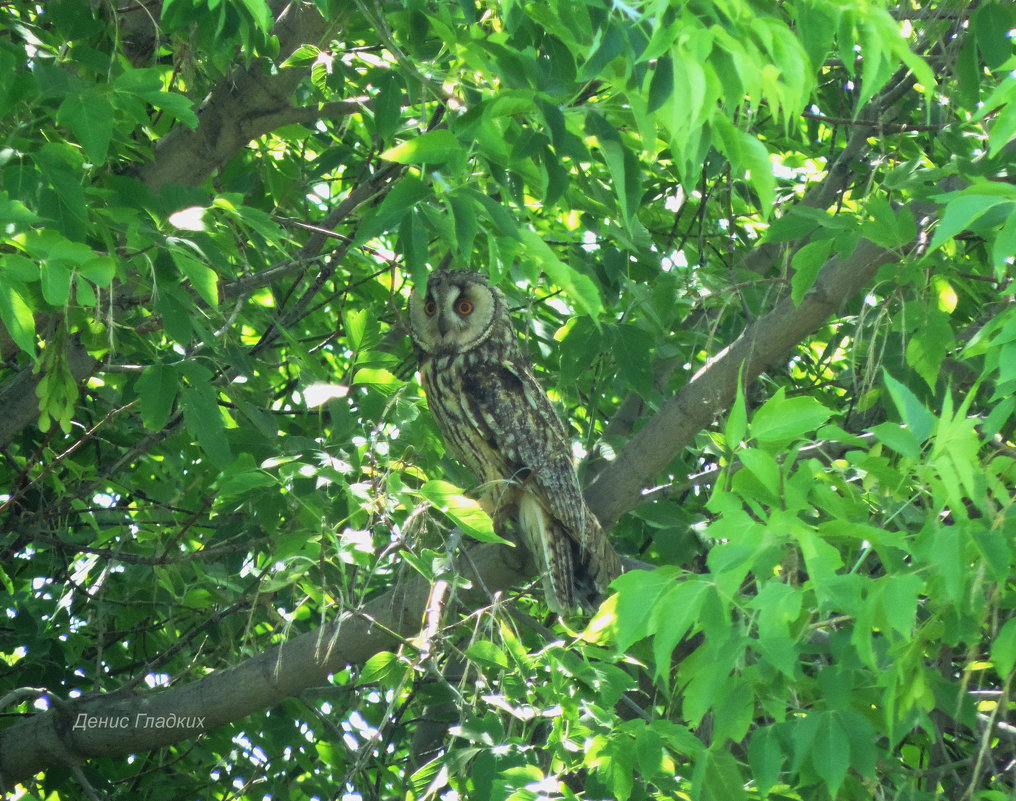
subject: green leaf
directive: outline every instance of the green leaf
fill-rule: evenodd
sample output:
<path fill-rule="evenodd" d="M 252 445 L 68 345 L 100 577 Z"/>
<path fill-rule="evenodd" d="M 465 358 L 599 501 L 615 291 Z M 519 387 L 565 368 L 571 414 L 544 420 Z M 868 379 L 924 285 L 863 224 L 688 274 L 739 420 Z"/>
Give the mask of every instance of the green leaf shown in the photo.
<path fill-rule="evenodd" d="M 839 713 L 839 719 L 850 743 L 850 768 L 862 777 L 870 779 L 875 776 L 876 767 L 878 756 L 878 742 L 879 734 L 874 727 L 865 716 L 851 709 Z"/>
<path fill-rule="evenodd" d="M 484 108 L 484 116 L 491 117 L 516 116 L 533 112 L 535 108 L 534 92 L 527 90 L 507 90 L 500 93 L 488 104 Z"/>
<path fill-rule="evenodd" d="M 727 742 L 741 742 L 749 730 L 755 711 L 755 696 L 751 684 L 743 678 L 731 677 L 722 686 L 712 709 L 712 716 L 714 723 L 711 742 L 714 747 Z"/>
<path fill-rule="evenodd" d="M 659 109 L 670 97 L 674 90 L 674 69 L 673 60 L 668 54 L 659 58 L 652 72 L 648 90 L 648 112 L 652 113 Z"/>
<path fill-rule="evenodd" d="M 988 140 L 989 146 L 989 153 L 993 158 L 1016 137 L 1016 104 L 1010 103 L 1001 109 L 991 129 Z"/>
<path fill-rule="evenodd" d="M 495 201 L 491 198 L 471 188 L 465 188 L 458 191 L 469 196 L 479 205 L 484 207 L 488 220 L 494 224 L 498 234 L 510 238 L 518 238 L 522 232 L 516 221 L 503 205 Z"/>
<path fill-rule="evenodd" d="M 767 217 L 772 213 L 775 193 L 775 179 L 767 148 L 755 137 L 737 128 L 724 117 L 717 117 L 713 120 L 718 136 L 717 147 L 727 158 L 734 169 L 736 178 L 746 173 L 749 183 L 758 195 L 760 211 Z"/>
<path fill-rule="evenodd" d="M 1016 618 L 1011 618 L 1003 624 L 991 645 L 991 658 L 994 663 L 997 675 L 1005 681 L 1016 665 Z"/>
<path fill-rule="evenodd" d="M 1007 217 L 997 235 L 992 248 L 992 262 L 997 280 L 1001 281 L 1006 273 L 1008 261 L 1012 253 L 1016 252 L 1016 206 Z M 1016 102 L 1010 107 L 1016 115 Z"/>
<path fill-rule="evenodd" d="M 469 195 L 462 193 L 455 193 L 448 196 L 447 200 L 451 210 L 454 224 L 456 242 L 458 251 L 467 260 L 472 252 L 474 240 L 478 230 L 478 222 L 475 209 L 475 204 Z"/>
<path fill-rule="evenodd" d="M 681 48 L 676 48 L 671 51 L 671 56 L 674 61 L 675 91 L 669 105 L 680 118 L 674 121 L 674 128 L 697 127 L 701 125 L 708 91 L 706 72 L 695 56 Z"/>
<path fill-rule="evenodd" d="M 935 529 L 932 539 L 932 561 L 943 581 L 944 597 L 952 604 L 960 604 L 964 596 L 966 567 L 962 537 L 956 526 L 940 525 Z"/>
<path fill-rule="evenodd" d="M 751 737 L 748 750 L 748 757 L 754 782 L 760 793 L 764 796 L 772 789 L 778 780 L 784 763 L 785 758 L 779 736 L 774 725 L 769 725 L 755 730 Z"/>
<path fill-rule="evenodd" d="M 973 32 L 976 36 L 977 46 L 989 68 L 994 70 L 1001 66 L 1012 56 L 1012 42 L 1007 33 L 1013 27 L 1014 21 L 1012 11 L 1000 4 L 988 3 L 976 8 L 971 17 Z"/>
<path fill-rule="evenodd" d="M 1011 203 L 1006 198 L 994 195 L 970 194 L 961 194 L 948 202 L 941 220 L 936 229 L 928 250 L 934 250 L 959 233 L 967 229 L 977 220 L 993 208 L 1000 205 Z"/>
<path fill-rule="evenodd" d="M 838 713 L 832 712 L 816 713 L 817 723 L 810 751 L 812 767 L 827 785 L 831 797 L 835 798 L 846 776 L 846 772 L 850 764 L 850 741 L 840 722 Z"/>
<path fill-rule="evenodd" d="M 878 596 L 882 613 L 892 629 L 904 636 L 909 636 L 914 627 L 919 599 L 925 589 L 925 581 L 917 574 L 903 574 L 883 577 L 876 584 Z"/>
<path fill-rule="evenodd" d="M 8 192 L 0 190 L 0 218 L 6 226 L 19 230 L 31 225 L 42 221 L 42 219 L 19 200 L 9 198 Z"/>
<path fill-rule="evenodd" d="M 423 134 L 415 138 L 384 151 L 381 155 L 382 159 L 403 164 L 441 164 L 453 158 L 464 157 L 465 151 L 454 134 L 446 129 L 437 129 Z"/>
<path fill-rule="evenodd" d="M 42 262 L 56 260 L 66 262 L 73 266 L 77 266 L 94 260 L 96 256 L 93 250 L 81 242 L 70 240 L 58 232 L 50 229 L 32 230 L 27 234 L 24 241 L 26 250 L 35 258 Z"/>
<path fill-rule="evenodd" d="M 910 242 L 916 235 L 916 225 L 911 211 L 905 207 L 895 214 L 886 198 L 877 195 L 868 202 L 866 210 L 874 219 L 864 223 L 861 228 L 862 236 L 881 247 L 889 249 L 901 247 Z"/>
<path fill-rule="evenodd" d="M 697 620 L 709 587 L 707 582 L 689 576 L 685 580 L 677 582 L 670 578 L 663 591 L 652 600 L 652 606 L 647 607 L 650 614 L 646 631 L 653 636 L 654 675 L 658 679 L 668 674 L 671 667 L 673 650 Z M 619 612 L 619 625 L 628 625 Z M 624 611 L 627 618 L 627 601 Z M 620 585 L 614 584 L 621 592 Z"/>
<path fill-rule="evenodd" d="M 29 284 L 40 280 L 40 267 L 36 262 L 18 254 L 8 253 L 0 261 L 0 285 L 7 281 L 13 281 L 19 284 Z"/>
<path fill-rule="evenodd" d="M 403 87 L 401 77 L 394 73 L 388 73 L 380 83 L 378 92 L 374 99 L 374 121 L 376 134 L 381 142 L 388 142 L 400 126 L 401 122 L 403 99 Z"/>
<path fill-rule="evenodd" d="M 0 318 L 11 337 L 21 350 L 30 355 L 35 355 L 35 322 L 32 307 L 24 300 L 27 295 L 23 286 L 5 276 L 0 283 Z"/>
<path fill-rule="evenodd" d="M 587 118 L 587 130 L 597 137 L 607 166 L 625 224 L 631 231 L 639 208 L 642 192 L 641 171 L 633 153 L 625 146 L 616 130 L 599 114 L 590 113 Z"/>
<path fill-rule="evenodd" d="M 760 638 L 787 637 L 789 633 L 789 625 L 799 617 L 803 606 L 802 590 L 779 581 L 771 580 L 766 582 L 749 606 L 759 611 L 758 625 Z"/>
<path fill-rule="evenodd" d="M 43 191 L 39 208 L 54 224 L 59 233 L 73 240 L 85 240 L 88 217 L 88 207 L 82 180 L 84 173 L 81 152 L 67 145 L 47 142 L 40 150 L 36 157 L 42 172 L 49 186 Z"/>
<path fill-rule="evenodd" d="M 912 391 L 883 369 L 883 379 L 903 422 L 918 441 L 922 442 L 928 439 L 934 430 L 936 423 L 936 417 L 928 411 Z"/>
<path fill-rule="evenodd" d="M 193 327 L 190 316 L 192 311 L 193 303 L 191 298 L 186 297 L 179 288 L 171 287 L 161 287 L 155 298 L 155 307 L 162 317 L 165 330 L 169 337 L 176 342 L 182 345 L 188 344 L 193 336 Z"/>
<path fill-rule="evenodd" d="M 480 640 L 471 644 L 466 650 L 466 656 L 472 660 L 482 662 L 500 668 L 504 668 L 508 667 L 508 659 L 506 653 L 500 648 L 492 642 L 487 640 Z"/>
<path fill-rule="evenodd" d="M 887 20 L 891 29 L 887 29 L 886 21 L 877 13 L 883 9 L 872 9 L 872 13 L 865 16 L 859 23 L 861 50 L 865 55 L 862 61 L 861 88 L 857 104 L 857 108 L 863 108 L 885 84 L 890 75 L 890 61 L 889 57 L 899 33 L 892 24 L 892 19 Z"/>
<path fill-rule="evenodd" d="M 260 30 L 266 33 L 271 30 L 274 21 L 269 7 L 265 0 L 240 0 L 245 7 Z"/>
<path fill-rule="evenodd" d="M 377 683 L 387 686 L 392 686 L 392 678 L 398 679 L 405 675 L 406 667 L 395 653 L 387 651 L 380 651 L 368 659 L 361 670 L 359 680 L 359 684 L 372 684 Z"/>
<path fill-rule="evenodd" d="M 942 363 L 948 352 L 954 346 L 954 336 L 948 313 L 936 310 L 929 310 L 924 323 L 915 331 L 907 344 L 906 361 L 921 377 L 933 392 L 940 381 Z"/>
<path fill-rule="evenodd" d="M 798 439 L 815 430 L 829 419 L 831 412 L 812 396 L 786 397 L 782 387 L 754 414 L 749 427 L 750 435 L 763 444 L 779 444 Z"/>
<path fill-rule="evenodd" d="M 743 387 L 743 382 L 739 379 L 738 389 L 724 428 L 724 434 L 727 451 L 733 451 L 740 446 L 747 431 L 747 419 L 746 402 Z"/>
<path fill-rule="evenodd" d="M 912 431 L 896 423 L 886 422 L 871 427 L 871 431 L 881 442 L 906 457 L 916 460 L 920 458 L 921 442 Z"/>
<path fill-rule="evenodd" d="M 807 243 L 796 251 L 792 259 L 793 274 L 791 278 L 792 296 L 793 302 L 798 305 L 813 285 L 818 275 L 828 258 L 832 248 L 833 241 L 830 237 Z"/>
<path fill-rule="evenodd" d="M 406 383 L 384 368 L 375 368 L 365 367 L 357 370 L 353 379 L 353 384 L 360 384 L 369 385 L 377 388 L 387 394 L 393 393 Z"/>
<path fill-rule="evenodd" d="M 559 259 L 550 247 L 530 229 L 519 229 L 518 234 L 520 239 L 541 268 L 555 284 L 563 289 L 574 302 L 579 311 L 596 321 L 603 308 L 599 293 L 594 282 L 586 275 L 576 271 Z"/>
<path fill-rule="evenodd" d="M 513 545 L 508 541 L 495 534 L 492 520 L 476 501 L 461 494 L 461 489 L 446 481 L 440 480 L 432 480 L 423 484 L 419 490 L 419 494 L 442 512 L 467 535 L 481 542 L 492 542 Z"/>
<path fill-rule="evenodd" d="M 374 212 L 363 221 L 357 230 L 356 242 L 365 242 L 388 230 L 395 228 L 406 215 L 431 195 L 431 188 L 415 176 L 404 176 L 394 185 Z"/>
<path fill-rule="evenodd" d="M 663 595 L 676 586 L 676 577 L 680 571 L 676 568 L 662 568 L 652 571 L 634 570 L 625 573 L 613 582 L 612 586 L 617 594 L 617 601 L 611 626 L 611 632 L 617 654 L 626 652 L 632 644 L 648 636 L 650 632 L 649 622 L 654 609 Z"/>
<path fill-rule="evenodd" d="M 600 76 L 601 72 L 611 61 L 622 53 L 624 45 L 623 37 L 619 28 L 609 23 L 604 30 L 604 27 L 597 31 L 588 59 L 581 69 L 579 76 L 579 81 L 587 81 Z"/>
<path fill-rule="evenodd" d="M 645 726 L 636 730 L 634 747 L 637 771 L 647 778 L 653 777 L 665 769 L 663 740 L 659 733 L 649 726 Z"/>
<path fill-rule="evenodd" d="M 43 261 L 40 267 L 40 273 L 43 296 L 46 302 L 54 306 L 63 306 L 69 301 L 71 280 L 71 272 L 63 262 L 58 260 Z"/>
<path fill-rule="evenodd" d="M 198 121 L 193 102 L 184 95 L 163 91 L 162 72 L 155 67 L 127 70 L 113 81 L 113 101 L 119 108 L 132 109 L 137 100 L 142 100 L 155 108 L 166 111 L 192 129 L 197 127 Z"/>
<path fill-rule="evenodd" d="M 110 286 L 116 274 L 116 261 L 110 256 L 99 255 L 78 266 L 78 273 L 102 289 Z"/>
<path fill-rule="evenodd" d="M 999 582 L 1004 582 L 1008 579 L 1013 561 L 1013 546 L 1003 532 L 999 530 L 989 529 L 982 530 L 976 529 L 971 532 L 973 540 L 990 575 Z M 1016 399 L 1011 399 L 1013 403 L 1008 404 L 1010 412 L 1016 403 Z"/>
<path fill-rule="evenodd" d="M 775 498 L 779 498 L 781 494 L 781 472 L 780 467 L 773 455 L 763 450 L 756 448 L 745 448 L 738 451 L 737 456 L 748 471 L 757 478 L 762 485 Z"/>
<path fill-rule="evenodd" d="M 181 94 L 169 92 L 159 92 L 157 96 L 148 100 L 152 106 L 166 112 L 192 129 L 197 129 L 199 119 L 194 109 L 193 101 Z"/>
<path fill-rule="evenodd" d="M 104 94 L 94 91 L 86 94 L 71 94 L 64 99 L 57 112 L 57 121 L 69 127 L 77 138 L 89 159 L 96 165 L 101 165 L 105 162 L 114 127 L 113 113 L 108 97 Z"/>
<path fill-rule="evenodd" d="M 789 637 L 783 636 L 764 637 L 760 636 L 753 644 L 755 648 L 764 658 L 769 663 L 792 681 L 800 680 L 800 655 L 795 641 Z"/>
<path fill-rule="evenodd" d="M 186 428 L 196 439 L 205 453 L 216 467 L 223 469 L 231 462 L 231 450 L 227 440 L 224 423 L 217 403 L 215 389 L 209 385 L 201 387 L 184 387 L 181 392 L 181 400 Z"/>
<path fill-rule="evenodd" d="M 212 307 L 217 306 L 219 298 L 218 287 L 218 277 L 215 271 L 202 262 L 183 252 L 178 248 L 171 248 L 171 254 L 174 262 L 180 271 L 190 282 L 192 287 L 202 299 Z"/>
<path fill-rule="evenodd" d="M 545 206 L 552 206 L 563 196 L 570 184 L 570 176 L 558 157 L 549 147 L 543 147 L 541 162 L 547 177 L 547 185 L 544 197 Z"/>
<path fill-rule="evenodd" d="M 288 68 L 292 67 L 307 68 L 311 66 L 318 58 L 321 54 L 321 50 L 317 46 L 310 44 L 303 44 L 294 51 L 282 64 L 280 68 Z"/>
<path fill-rule="evenodd" d="M 633 389 L 644 397 L 650 397 L 654 388 L 654 377 L 652 369 L 652 357 L 654 346 L 654 339 L 647 331 L 633 324 L 618 324 L 616 332 L 617 336 L 616 341 L 617 350 L 615 362 L 621 373 L 630 384 Z"/>
<path fill-rule="evenodd" d="M 241 466 L 242 457 L 235 461 L 216 483 L 217 494 L 216 503 L 226 503 L 253 493 L 257 493 L 268 488 L 277 487 L 279 483 L 274 476 L 251 464 Z M 305 537 L 303 541 L 298 541 L 300 546 L 305 542 Z M 280 554 L 276 553 L 277 559 Z"/>
<path fill-rule="evenodd" d="M 178 392 L 179 377 L 177 371 L 167 365 L 154 364 L 147 367 L 137 382 L 136 387 L 140 400 L 140 409 L 143 423 L 149 431 L 160 431 L 169 420 Z"/>
<path fill-rule="evenodd" d="M 737 761 L 729 750 L 722 749 L 704 751 L 696 761 L 692 777 L 692 788 L 691 797 L 699 801 L 739 801 L 748 797 L 744 788 L 745 781 Z"/>
<path fill-rule="evenodd" d="M 811 580 L 819 584 L 835 575 L 837 571 L 843 567 L 843 562 L 837 549 L 823 540 L 810 529 L 799 527 L 794 533 L 798 540 Z"/>
<path fill-rule="evenodd" d="M 348 311 L 343 318 L 344 328 L 349 345 L 355 352 L 361 349 L 366 333 L 370 315 L 367 309 L 362 309 L 358 311 L 354 310 Z"/>

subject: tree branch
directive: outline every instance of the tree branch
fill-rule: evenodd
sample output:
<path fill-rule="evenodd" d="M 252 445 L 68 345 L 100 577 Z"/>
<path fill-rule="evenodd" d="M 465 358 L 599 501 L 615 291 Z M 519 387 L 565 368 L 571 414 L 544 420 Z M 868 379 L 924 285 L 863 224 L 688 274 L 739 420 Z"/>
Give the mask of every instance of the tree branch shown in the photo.
<path fill-rule="evenodd" d="M 863 241 L 849 258 L 831 260 L 822 271 L 812 288 L 797 307 L 788 296 L 770 312 L 750 326 L 729 346 L 708 363 L 641 428 L 614 460 L 599 473 L 587 489 L 586 496 L 592 510 L 608 528 L 627 512 L 643 503 L 643 490 L 655 482 L 678 453 L 692 443 L 696 434 L 711 423 L 716 414 L 729 406 L 735 394 L 741 369 L 746 384 L 788 354 L 793 346 L 815 331 L 844 303 L 864 287 L 882 265 L 899 260 L 902 255 Z"/>
<path fill-rule="evenodd" d="M 154 160 L 140 169 L 140 179 L 153 190 L 167 184 L 197 185 L 223 165 L 252 140 L 276 127 L 294 120 L 291 97 L 306 71 L 295 69 L 283 69 L 269 75 L 260 61 L 219 82 L 199 111 L 200 123 L 193 131 L 179 124 L 159 141 Z M 293 3 L 279 16 L 274 31 L 280 42 L 280 59 L 284 59 L 302 44 L 324 42 L 337 25 L 322 18 L 313 4 Z M 341 109 L 332 103 L 331 114 Z"/>
<path fill-rule="evenodd" d="M 420 630 L 431 588 L 428 581 L 414 572 L 403 583 L 364 605 L 360 611 L 340 613 L 338 621 L 306 633 L 233 666 L 179 687 L 148 694 L 113 692 L 66 702 L 51 697 L 53 708 L 0 731 L 0 791 L 6 791 L 55 764 L 77 765 L 89 759 L 143 752 L 185 740 L 270 707 L 306 689 L 324 683 L 329 675 L 351 664 L 361 664 L 377 652 L 393 647 Z M 473 583 L 471 589 L 459 591 L 466 603 L 477 607 L 490 602 L 491 595 L 518 583 L 527 569 L 518 550 L 494 544 L 478 544 L 460 562 L 460 572 Z"/>

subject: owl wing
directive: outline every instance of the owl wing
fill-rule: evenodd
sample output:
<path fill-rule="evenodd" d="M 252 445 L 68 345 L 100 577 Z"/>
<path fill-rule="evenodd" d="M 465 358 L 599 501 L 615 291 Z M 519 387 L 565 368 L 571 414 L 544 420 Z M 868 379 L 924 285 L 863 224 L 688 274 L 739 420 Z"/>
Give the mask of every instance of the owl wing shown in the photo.
<path fill-rule="evenodd" d="M 505 461 L 509 476 L 527 484 L 571 538 L 584 547 L 587 511 L 570 456 L 571 449 L 566 439 L 564 428 L 545 393 L 528 367 L 523 364 L 503 361 L 481 365 L 466 376 L 465 387 L 473 418 L 486 430 L 486 439 Z"/>

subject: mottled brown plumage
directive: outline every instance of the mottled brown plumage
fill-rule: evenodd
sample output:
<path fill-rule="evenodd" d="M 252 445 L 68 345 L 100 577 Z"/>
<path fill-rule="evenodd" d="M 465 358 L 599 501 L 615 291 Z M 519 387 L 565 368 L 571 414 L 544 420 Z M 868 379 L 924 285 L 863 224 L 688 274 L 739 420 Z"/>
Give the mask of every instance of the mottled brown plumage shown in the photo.
<path fill-rule="evenodd" d="M 426 289 L 414 291 L 410 304 L 410 331 L 417 351 L 422 382 L 431 410 L 449 449 L 481 482 L 485 500 L 498 528 L 512 522 L 543 574 L 546 599 L 551 609 L 564 615 L 578 607 L 589 608 L 621 570 L 619 559 L 583 498 L 570 455 L 571 449 L 563 426 L 519 348 L 502 293 L 477 272 L 441 270 L 431 274 Z"/>

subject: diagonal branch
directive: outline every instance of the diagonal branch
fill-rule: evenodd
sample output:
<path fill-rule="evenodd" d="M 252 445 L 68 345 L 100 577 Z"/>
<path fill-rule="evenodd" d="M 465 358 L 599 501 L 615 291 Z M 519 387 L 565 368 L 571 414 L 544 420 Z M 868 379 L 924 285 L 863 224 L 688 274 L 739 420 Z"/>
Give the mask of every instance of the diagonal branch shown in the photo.
<path fill-rule="evenodd" d="M 415 572 L 400 585 L 367 603 L 360 611 L 340 613 L 336 622 L 306 633 L 233 666 L 179 687 L 148 694 L 113 692 L 65 702 L 51 697 L 52 709 L 0 731 L 0 792 L 11 791 L 13 786 L 56 764 L 75 766 L 90 759 L 140 753 L 182 741 L 270 707 L 310 687 L 325 683 L 329 675 L 351 664 L 361 664 L 377 652 L 394 647 L 421 629 L 431 584 Z M 516 584 L 525 572 L 517 553 L 504 546 L 481 544 L 470 549 L 460 571 L 473 581 L 473 588 L 459 593 L 468 604 L 478 607 L 490 602 L 491 595 Z"/>
<path fill-rule="evenodd" d="M 797 307 L 789 297 L 778 303 L 774 309 L 751 325 L 732 343 L 707 364 L 640 429 L 614 460 L 599 473 L 587 489 L 586 495 L 592 509 L 608 528 L 623 515 L 643 503 L 643 493 L 666 469 L 668 465 L 718 413 L 729 407 L 734 397 L 741 370 L 745 384 L 786 356 L 796 344 L 815 331 L 848 300 L 855 296 L 874 276 L 880 266 L 900 259 L 902 254 L 884 249 L 864 240 L 849 258 L 834 258 L 824 268 L 813 286 Z"/>
<path fill-rule="evenodd" d="M 140 179 L 153 190 L 167 184 L 195 185 L 201 183 L 255 138 L 290 120 L 294 113 L 291 100 L 296 87 L 305 76 L 304 70 L 285 69 L 269 74 L 260 61 L 218 82 L 199 112 L 200 122 L 194 131 L 179 125 L 159 140 L 154 160 L 140 168 Z M 293 3 L 278 17 L 274 30 L 280 41 L 280 54 L 283 59 L 304 43 L 324 43 L 338 24 L 323 19 L 313 4 Z M 331 113 L 349 113 L 350 108 L 332 105 Z"/>

